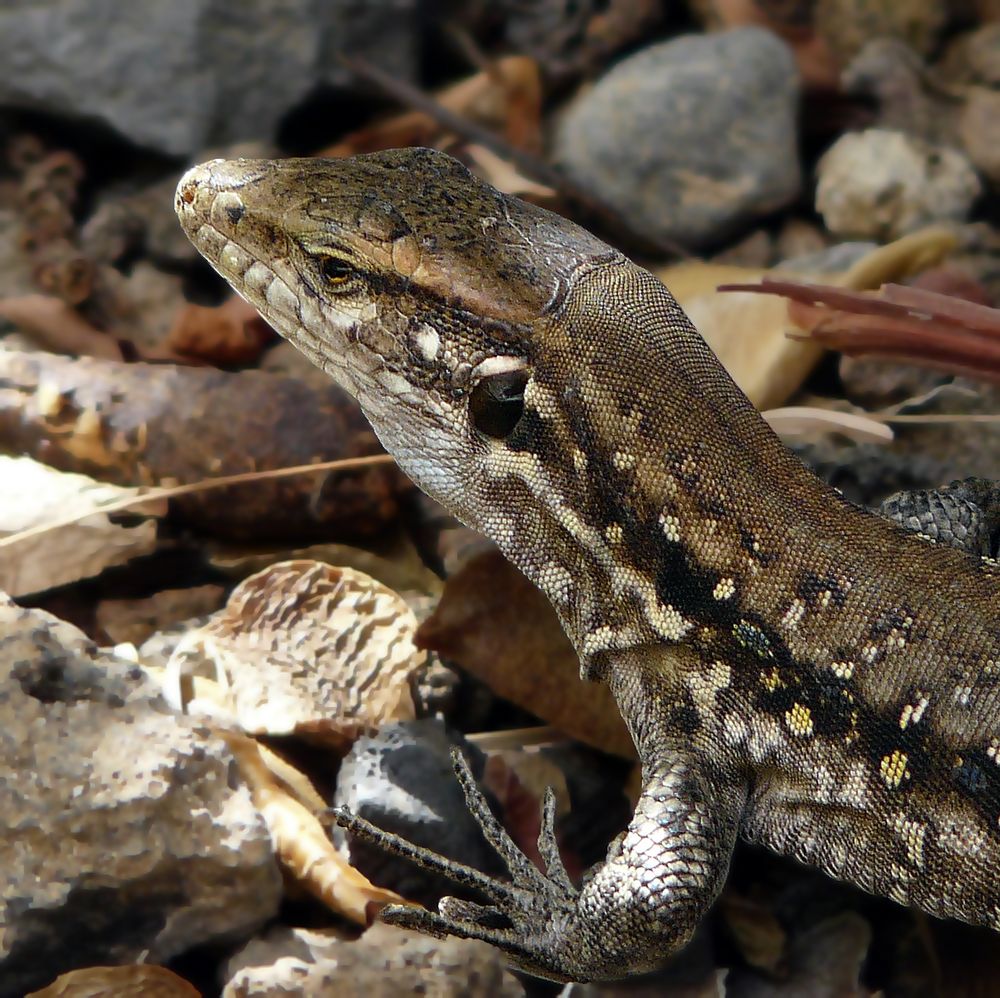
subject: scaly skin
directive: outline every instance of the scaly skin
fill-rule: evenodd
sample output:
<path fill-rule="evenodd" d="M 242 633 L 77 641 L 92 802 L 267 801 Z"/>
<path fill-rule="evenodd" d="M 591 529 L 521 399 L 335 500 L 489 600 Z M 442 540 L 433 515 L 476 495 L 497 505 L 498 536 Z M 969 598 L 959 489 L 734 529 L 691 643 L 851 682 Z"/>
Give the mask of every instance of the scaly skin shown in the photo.
<path fill-rule="evenodd" d="M 388 921 L 494 941 L 522 968 L 563 981 L 613 977 L 650 968 L 685 942 L 723 884 L 737 834 L 866 888 L 937 915 L 998 927 L 1000 694 L 998 687 L 1000 579 L 965 553 L 925 543 L 841 499 L 789 455 L 720 366 L 664 286 L 578 226 L 491 189 L 443 153 L 404 149 L 344 160 L 216 161 L 191 170 L 178 185 L 177 209 L 184 228 L 204 256 L 277 330 L 356 396 L 383 443 L 417 484 L 471 526 L 486 533 L 551 600 L 581 657 L 583 676 L 610 684 L 644 761 L 644 790 L 629 828 L 599 871 L 578 891 L 562 871 L 547 816 L 541 842 L 547 873 L 536 872 L 495 824 L 463 770 L 469 802 L 513 873 L 510 885 L 449 863 L 345 815 L 349 828 L 487 891 L 496 907 L 446 900 L 439 914 L 389 908 Z"/>

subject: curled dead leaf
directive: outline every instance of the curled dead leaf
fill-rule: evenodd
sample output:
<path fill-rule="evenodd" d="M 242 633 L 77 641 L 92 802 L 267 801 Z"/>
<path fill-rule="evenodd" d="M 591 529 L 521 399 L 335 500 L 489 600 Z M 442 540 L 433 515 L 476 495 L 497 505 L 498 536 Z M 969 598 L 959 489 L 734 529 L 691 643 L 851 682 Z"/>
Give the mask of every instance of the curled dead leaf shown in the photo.
<path fill-rule="evenodd" d="M 90 323 L 76 310 L 59 297 L 42 294 L 30 294 L 0 299 L 0 316 L 23 330 L 43 347 L 57 353 L 92 356 L 112 360 L 122 360 L 121 350 L 116 340 Z"/>
<path fill-rule="evenodd" d="M 135 965 L 90 967 L 76 970 L 60 975 L 51 985 L 30 993 L 26 998 L 97 998 L 114 994 L 118 998 L 199 998 L 200 992 L 192 985 L 165 967 L 155 965 L 133 964 Z"/>
<path fill-rule="evenodd" d="M 536 151 L 540 148 L 542 95 L 541 77 L 537 63 L 531 58 L 521 55 L 512 55 L 496 60 L 486 69 L 434 94 L 435 102 L 451 113 L 462 116 L 503 134 L 514 147 Z M 336 144 L 319 151 L 321 156 L 338 157 L 402 146 L 419 145 L 435 146 L 441 144 L 446 131 L 432 115 L 419 109 L 398 114 L 349 134 Z"/>
<path fill-rule="evenodd" d="M 112 522 L 106 507 L 127 497 L 138 498 L 140 491 L 102 483 L 84 475 L 62 472 L 26 457 L 14 458 L 0 455 L 0 588 L 14 596 L 22 596 L 97 575 L 106 568 L 152 552 L 156 546 L 156 524 L 151 519 L 131 526 Z M 166 503 L 152 501 L 144 506 L 147 515 L 164 515 Z"/>
<path fill-rule="evenodd" d="M 254 805 L 264 818 L 281 865 L 303 888 L 334 911 L 361 925 L 369 924 L 378 910 L 388 904 L 409 904 L 396 893 L 373 885 L 333 847 L 320 822 L 308 807 L 293 796 L 275 776 L 262 754 L 262 748 L 252 739 L 234 732 L 220 732 L 238 761 L 241 772 L 249 788 Z M 310 799 L 314 801 L 319 798 L 313 789 Z M 308 783 L 302 774 L 297 774 L 299 779 Z"/>
<path fill-rule="evenodd" d="M 554 188 L 540 184 L 520 172 L 515 165 L 504 159 L 483 145 L 472 143 L 466 146 L 466 156 L 479 175 L 498 190 L 541 204 L 555 200 L 557 193 Z"/>
<path fill-rule="evenodd" d="M 167 696 L 176 705 L 191 707 L 184 693 L 181 680 L 192 671 L 183 663 L 193 655 L 204 656 L 219 686 L 225 709 L 241 729 L 252 734 L 301 735 L 342 750 L 364 730 L 416 716 L 409 684 L 416 671 L 426 663 L 426 655 L 413 644 L 417 625 L 415 615 L 396 593 L 359 571 L 303 560 L 277 563 L 247 578 L 233 591 L 225 608 L 178 646 L 170 660 L 165 681 Z"/>
<path fill-rule="evenodd" d="M 784 439 L 811 440 L 835 433 L 860 443 L 869 442 L 885 444 L 893 439 L 894 433 L 884 422 L 862 414 L 812 406 L 790 406 L 766 411 L 762 415 L 775 432 Z"/>
<path fill-rule="evenodd" d="M 934 291 L 888 283 L 876 292 L 859 291 L 798 281 L 765 279 L 759 285 L 727 285 L 724 289 L 780 296 L 789 300 L 789 316 L 810 340 L 854 356 L 868 355 L 898 358 L 917 365 L 932 367 L 974 378 L 1000 382 L 1000 310 Z"/>

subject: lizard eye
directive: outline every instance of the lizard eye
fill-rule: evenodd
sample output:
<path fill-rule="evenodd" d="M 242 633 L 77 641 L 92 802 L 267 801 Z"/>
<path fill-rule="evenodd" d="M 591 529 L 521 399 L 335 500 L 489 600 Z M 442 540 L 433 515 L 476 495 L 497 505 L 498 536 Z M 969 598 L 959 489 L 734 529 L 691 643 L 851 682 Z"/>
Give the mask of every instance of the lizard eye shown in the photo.
<path fill-rule="evenodd" d="M 528 378 L 528 371 L 522 369 L 503 372 L 481 378 L 471 390 L 469 403 L 472 422 L 477 430 L 487 436 L 498 439 L 506 438 L 513 431 L 524 412 L 524 393 Z"/>
<path fill-rule="evenodd" d="M 339 289 L 344 289 L 353 282 L 356 275 L 356 271 L 349 262 L 340 257 L 329 255 L 322 257 L 319 263 L 319 269 L 328 286 Z"/>

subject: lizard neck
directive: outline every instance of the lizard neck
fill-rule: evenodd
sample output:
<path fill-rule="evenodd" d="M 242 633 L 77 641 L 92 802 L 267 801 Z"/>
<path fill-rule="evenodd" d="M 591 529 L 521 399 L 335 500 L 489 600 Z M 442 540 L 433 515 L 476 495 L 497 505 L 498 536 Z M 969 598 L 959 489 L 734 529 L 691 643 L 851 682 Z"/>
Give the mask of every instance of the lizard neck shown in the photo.
<path fill-rule="evenodd" d="M 481 498 L 482 527 L 553 602 L 580 655 L 585 675 L 600 675 L 613 655 L 641 645 L 693 642 L 699 632 L 750 608 L 760 573 L 773 577 L 780 561 L 807 559 L 816 516 L 829 518 L 831 506 L 847 507 L 810 474 L 784 447 L 733 382 L 663 285 L 646 271 L 618 259 L 580 274 L 560 307 L 534 339 L 533 373 L 522 423 L 507 444 L 524 464 L 519 475 L 498 478 L 500 492 Z M 527 493 L 512 502 L 511 489 L 520 487 Z"/>

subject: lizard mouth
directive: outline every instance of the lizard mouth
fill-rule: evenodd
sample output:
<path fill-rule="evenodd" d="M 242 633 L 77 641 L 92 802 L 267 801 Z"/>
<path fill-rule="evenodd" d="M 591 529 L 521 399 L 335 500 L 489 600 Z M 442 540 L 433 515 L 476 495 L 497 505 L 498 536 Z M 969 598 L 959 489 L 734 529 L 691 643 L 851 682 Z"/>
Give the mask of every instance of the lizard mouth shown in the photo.
<path fill-rule="evenodd" d="M 265 177 L 271 164 L 266 161 L 240 160 L 212 160 L 189 169 L 178 182 L 174 206 L 181 225 L 193 245 L 242 298 L 255 307 L 269 324 L 356 397 L 358 393 L 353 371 L 340 361 L 357 320 L 328 307 L 315 314 L 321 306 L 312 298 L 301 294 L 301 280 L 283 244 L 268 245 L 265 235 L 269 230 L 249 210 L 243 193 Z"/>
<path fill-rule="evenodd" d="M 185 173 L 179 182 L 175 198 L 175 209 L 183 229 L 193 244 L 212 266 L 246 299 L 263 311 L 295 314 L 291 306 L 296 298 L 289 286 L 288 275 L 283 280 L 279 272 L 278 247 L 264 247 L 251 237 L 253 229 L 241 224 L 247 220 L 247 210 L 241 190 L 254 182 L 263 172 L 256 174 L 247 168 L 253 161 L 235 161 L 213 160 L 192 168 Z"/>

